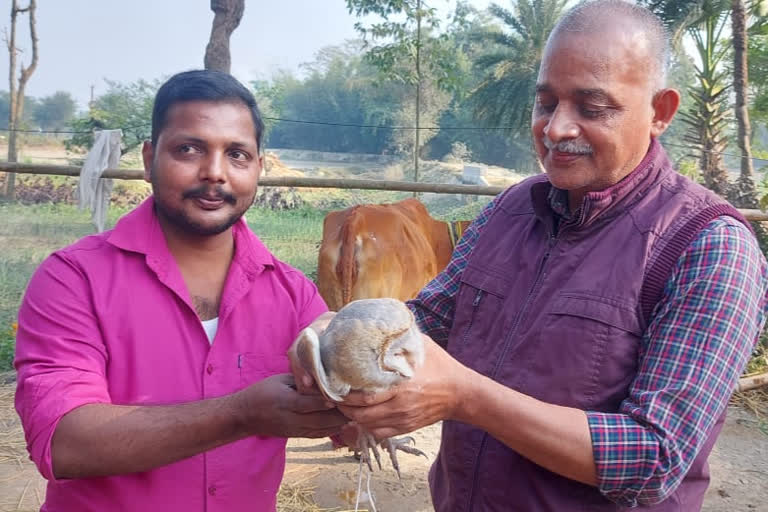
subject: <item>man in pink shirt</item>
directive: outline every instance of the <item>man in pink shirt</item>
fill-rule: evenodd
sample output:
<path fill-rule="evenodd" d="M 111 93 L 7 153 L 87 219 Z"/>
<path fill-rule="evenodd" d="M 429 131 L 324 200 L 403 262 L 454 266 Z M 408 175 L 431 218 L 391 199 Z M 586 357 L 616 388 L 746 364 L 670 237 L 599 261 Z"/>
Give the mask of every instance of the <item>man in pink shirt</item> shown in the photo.
<path fill-rule="evenodd" d="M 336 433 L 347 420 L 320 397 L 299 395 L 295 390 L 286 353 L 299 331 L 323 315 L 327 308 L 313 284 L 297 270 L 273 257 L 241 218 L 252 203 L 262 167 L 261 142 L 264 127 L 252 94 L 228 74 L 206 71 L 193 71 L 175 75 L 158 90 L 154 106 L 151 141 L 144 144 L 145 179 L 152 184 L 153 196 L 119 221 L 113 230 L 86 238 L 46 258 L 30 281 L 20 312 L 15 365 L 19 375 L 15 406 L 22 420 L 31 457 L 49 483 L 43 511 L 273 511 L 284 468 L 286 437 L 323 437 Z"/>

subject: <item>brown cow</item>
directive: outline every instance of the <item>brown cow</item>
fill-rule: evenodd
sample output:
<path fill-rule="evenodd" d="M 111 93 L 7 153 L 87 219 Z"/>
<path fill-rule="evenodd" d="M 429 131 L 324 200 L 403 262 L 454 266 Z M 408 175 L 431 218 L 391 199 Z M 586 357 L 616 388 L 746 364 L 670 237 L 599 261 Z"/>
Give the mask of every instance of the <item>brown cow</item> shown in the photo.
<path fill-rule="evenodd" d="M 396 203 L 360 205 L 329 213 L 324 219 L 323 236 L 318 258 L 317 285 L 322 296 L 331 310 L 337 310 L 354 299 L 389 297 L 405 300 L 412 298 L 448 264 L 456 240 L 470 222 L 464 221 L 451 224 L 433 219 L 418 199 L 407 199 Z"/>

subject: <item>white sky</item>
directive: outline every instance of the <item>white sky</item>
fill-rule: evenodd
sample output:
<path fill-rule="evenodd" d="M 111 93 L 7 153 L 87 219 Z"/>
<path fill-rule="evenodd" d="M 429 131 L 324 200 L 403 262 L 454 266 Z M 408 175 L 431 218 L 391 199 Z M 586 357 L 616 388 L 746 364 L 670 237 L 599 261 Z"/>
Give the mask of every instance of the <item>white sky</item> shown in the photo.
<path fill-rule="evenodd" d="M 193 68 L 201 68 L 213 17 L 209 0 L 37 0 L 37 30 L 39 41 L 39 65 L 28 84 L 26 94 L 37 97 L 46 96 L 60 90 L 69 91 L 85 108 L 93 84 L 96 96 L 107 88 L 103 78 L 129 83 L 141 78 L 150 80 Z M 354 28 L 355 18 L 348 14 L 345 0 L 246 0 L 245 16 L 231 38 L 232 73 L 242 81 L 258 78 L 268 78 L 279 69 L 296 71 L 301 63 L 310 61 L 320 48 L 356 37 Z M 8 90 L 8 54 L 4 44 L 0 47 L 0 89 Z M 28 49 L 27 17 L 19 18 L 18 47 Z M 431 0 L 432 5 L 448 12 L 453 10 L 456 0 Z M 6 2 L 2 2 L 0 29 L 8 30 L 10 23 Z M 490 4 L 491 0 L 470 0 L 471 4 L 481 9 Z M 28 65 L 30 56 L 28 50 L 21 53 L 21 61 Z M 509 6 L 509 0 L 496 0 L 499 4 Z M 20 5 L 26 5 L 26 0 L 19 0 Z"/>

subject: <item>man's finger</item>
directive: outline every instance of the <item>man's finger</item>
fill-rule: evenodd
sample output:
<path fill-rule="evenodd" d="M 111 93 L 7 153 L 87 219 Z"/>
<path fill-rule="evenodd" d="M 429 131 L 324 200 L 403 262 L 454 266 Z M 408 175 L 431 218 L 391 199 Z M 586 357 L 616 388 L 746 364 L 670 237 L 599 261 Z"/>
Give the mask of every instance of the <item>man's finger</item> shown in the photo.
<path fill-rule="evenodd" d="M 380 404 L 393 398 L 397 392 L 397 387 L 376 393 L 356 392 L 354 391 L 345 396 L 342 403 L 347 406 L 358 407 L 365 407 Z"/>
<path fill-rule="evenodd" d="M 292 410 L 297 413 L 305 414 L 320 411 L 326 411 L 330 409 L 334 409 L 337 405 L 329 401 L 321 395 L 317 394 L 313 395 L 309 395 L 295 394 L 291 409 Z"/>

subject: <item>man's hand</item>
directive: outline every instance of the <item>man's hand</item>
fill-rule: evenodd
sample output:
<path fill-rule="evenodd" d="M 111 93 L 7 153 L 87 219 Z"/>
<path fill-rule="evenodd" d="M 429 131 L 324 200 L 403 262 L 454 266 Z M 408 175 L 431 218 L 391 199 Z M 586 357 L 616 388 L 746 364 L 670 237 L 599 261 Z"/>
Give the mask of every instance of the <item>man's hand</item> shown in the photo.
<path fill-rule="evenodd" d="M 292 371 L 299 393 L 306 394 L 319 395 L 320 391 L 315 384 L 312 375 L 304 369 L 298 357 L 296 350 L 296 346 L 299 338 L 297 338 L 292 345 L 288 352 Z M 318 336 L 326 329 L 331 320 L 335 316 L 336 312 L 326 312 L 316 318 L 309 326 L 316 332 Z"/>
<path fill-rule="evenodd" d="M 348 421 L 335 407 L 320 396 L 301 395 L 296 391 L 291 374 L 270 376 L 236 393 L 216 398 L 168 406 L 137 406 L 94 403 L 81 406 L 64 415 L 58 423 L 51 444 L 54 475 L 58 478 L 86 478 L 142 472 L 172 463 L 252 435 L 321 438 L 338 432 Z"/>
<path fill-rule="evenodd" d="M 424 364 L 416 370 L 414 377 L 389 390 L 374 394 L 357 392 L 350 393 L 338 407 L 346 416 L 362 426 L 378 439 L 390 437 L 410 432 L 441 420 L 454 418 L 462 405 L 462 382 L 471 377 L 472 372 L 454 359 L 426 335 L 422 335 L 424 344 L 425 354 Z"/>
<path fill-rule="evenodd" d="M 276 437 L 294 437 L 321 438 L 337 433 L 349 421 L 336 409 L 334 404 L 329 402 L 320 395 L 305 395 L 297 392 L 292 375 L 284 374 L 269 377 L 252 385 L 236 394 L 244 426 L 250 432 L 256 435 Z"/>

